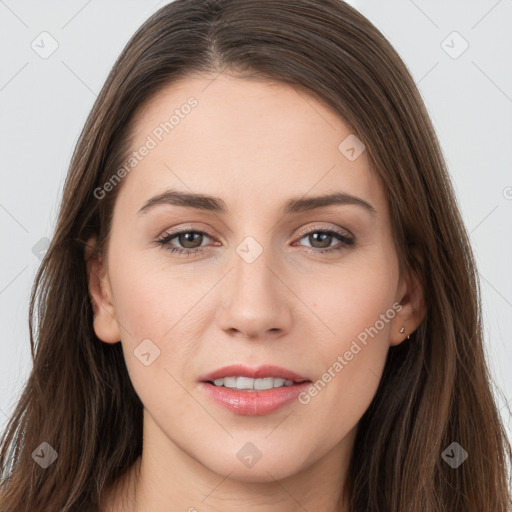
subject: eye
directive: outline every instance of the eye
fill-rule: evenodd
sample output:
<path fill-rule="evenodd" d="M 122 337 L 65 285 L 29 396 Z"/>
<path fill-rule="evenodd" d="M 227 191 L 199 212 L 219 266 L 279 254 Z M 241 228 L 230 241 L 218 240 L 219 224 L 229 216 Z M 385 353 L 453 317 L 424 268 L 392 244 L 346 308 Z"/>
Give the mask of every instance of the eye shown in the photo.
<path fill-rule="evenodd" d="M 190 227 L 182 230 L 178 230 L 171 233 L 167 233 L 157 240 L 157 243 L 164 248 L 172 253 L 191 255 L 201 253 L 205 251 L 201 244 L 205 237 L 210 238 L 206 232 L 197 230 L 190 230 Z M 177 247 L 169 243 L 174 239 L 177 239 L 178 243 L 184 247 Z"/>
<path fill-rule="evenodd" d="M 336 230 L 330 229 L 322 229 L 316 228 L 303 234 L 299 240 L 307 239 L 311 246 L 305 246 L 308 252 L 318 253 L 322 254 L 334 252 L 342 250 L 348 246 L 353 246 L 356 240 L 352 237 Z M 332 247 L 331 245 L 336 239 L 340 242 L 337 246 Z"/>
<path fill-rule="evenodd" d="M 188 256 L 193 256 L 197 254 L 204 253 L 208 248 L 201 243 L 207 238 L 212 238 L 209 234 L 203 231 L 186 228 L 169 233 L 166 233 L 155 242 L 159 245 L 172 253 Z M 316 228 L 302 234 L 298 240 L 307 239 L 310 245 L 305 247 L 306 251 L 316 254 L 323 254 L 340 251 L 346 247 L 355 245 L 355 238 L 334 229 L 322 229 Z M 338 246 L 331 247 L 332 242 L 337 240 L 339 241 Z M 174 238 L 181 247 L 170 243 Z"/>

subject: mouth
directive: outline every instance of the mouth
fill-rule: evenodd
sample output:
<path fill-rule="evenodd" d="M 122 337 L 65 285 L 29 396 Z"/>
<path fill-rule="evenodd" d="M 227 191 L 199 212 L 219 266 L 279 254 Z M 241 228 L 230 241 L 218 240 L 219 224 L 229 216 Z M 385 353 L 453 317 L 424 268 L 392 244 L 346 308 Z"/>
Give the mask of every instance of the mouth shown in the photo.
<path fill-rule="evenodd" d="M 250 416 L 262 415 L 271 413 L 295 400 L 299 394 L 307 388 L 312 381 L 290 370 L 278 366 L 267 365 L 252 369 L 243 365 L 232 365 L 215 371 L 201 378 L 200 382 L 203 390 L 212 400 L 236 414 Z"/>
<path fill-rule="evenodd" d="M 273 365 L 263 365 L 256 368 L 252 368 L 239 363 L 221 368 L 201 377 L 200 381 L 208 383 L 218 387 L 223 387 L 247 391 L 259 391 L 286 386 L 291 386 L 305 382 L 311 382 L 309 379 L 293 371 L 286 368 Z"/>
<path fill-rule="evenodd" d="M 214 386 L 250 392 L 263 391 L 278 388 L 287 387 L 299 384 L 303 382 L 310 382 L 305 379 L 297 381 L 293 380 L 285 379 L 281 377 L 274 378 L 274 377 L 253 378 L 242 376 L 228 376 L 230 377 L 219 378 L 205 382 Z"/>

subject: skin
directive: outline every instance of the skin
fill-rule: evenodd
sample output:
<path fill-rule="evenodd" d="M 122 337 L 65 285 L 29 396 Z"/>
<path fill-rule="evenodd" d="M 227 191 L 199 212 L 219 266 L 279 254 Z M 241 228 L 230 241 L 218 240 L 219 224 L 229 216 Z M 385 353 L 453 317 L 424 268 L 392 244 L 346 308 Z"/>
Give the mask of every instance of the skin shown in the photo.
<path fill-rule="evenodd" d="M 346 472 L 359 420 L 375 395 L 389 348 L 402 342 L 420 323 L 424 313 L 421 287 L 413 275 L 399 275 L 398 260 L 391 229 L 390 214 L 382 185 L 370 167 L 366 150 L 352 162 L 337 147 L 351 132 L 337 114 L 308 94 L 284 84 L 247 81 L 223 73 L 218 78 L 188 77 L 157 94 L 137 118 L 132 149 L 140 148 L 150 132 L 193 95 L 199 104 L 124 178 L 114 210 L 112 229 L 105 255 L 88 262 L 90 291 L 94 309 L 94 330 L 105 343 L 121 342 L 131 380 L 144 405 L 144 447 L 142 457 L 105 494 L 105 511 L 201 511 L 294 512 L 298 509 L 334 511 Z M 264 416 L 242 416 L 220 407 L 200 390 L 199 377 L 228 364 L 244 363 L 252 367 L 267 363 L 286 367 L 315 382 L 348 350 L 358 334 L 373 325 L 395 303 L 403 306 L 307 405 L 296 401 Z M 167 204 L 157 206 L 140 216 L 138 212 L 148 199 L 170 188 L 216 196 L 225 200 L 229 213 L 223 214 Z M 281 209 L 288 199 L 340 191 L 358 196 L 376 208 L 375 216 L 356 205 L 334 205 L 284 216 Z M 154 241 L 180 226 L 208 233 L 197 239 L 176 237 L 168 244 L 183 248 L 206 247 L 205 253 L 189 257 L 171 253 Z M 147 367 L 134 355 L 135 348 L 147 337 L 159 348 L 161 354 Z M 263 252 L 250 264 L 235 251 L 247 235 L 255 238 Z M 305 233 L 334 228 L 357 239 L 354 246 L 344 246 L 336 236 L 326 242 Z M 247 468 L 236 455 L 247 442 L 253 443 L 263 455 L 255 465 Z M 322 256 L 325 247 L 342 247 Z"/>

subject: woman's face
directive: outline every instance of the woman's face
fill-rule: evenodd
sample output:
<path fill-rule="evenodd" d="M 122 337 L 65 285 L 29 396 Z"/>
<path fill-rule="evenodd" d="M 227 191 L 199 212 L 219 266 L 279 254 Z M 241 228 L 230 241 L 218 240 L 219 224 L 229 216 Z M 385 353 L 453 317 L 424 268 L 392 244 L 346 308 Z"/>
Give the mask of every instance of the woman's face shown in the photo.
<path fill-rule="evenodd" d="M 411 330 L 408 306 L 399 306 L 410 284 L 400 277 L 385 194 L 375 174 L 370 170 L 368 153 L 338 116 L 309 95 L 283 84 L 248 81 L 223 75 L 216 79 L 188 78 L 160 92 L 138 116 L 131 149 L 139 154 L 124 178 L 115 206 L 106 258 L 95 274 L 102 276 L 102 291 L 95 296 L 95 332 L 105 342 L 121 341 L 130 377 L 145 409 L 145 448 L 149 443 L 163 453 L 189 456 L 209 470 L 241 480 L 262 481 L 290 476 L 322 459 L 337 463 L 337 456 L 350 451 L 357 424 L 376 392 L 390 344 L 400 343 Z M 242 365 L 254 370 L 269 365 L 291 372 L 311 382 L 267 391 L 234 391 L 203 382 L 210 373 L 229 365 Z M 319 201 L 314 198 L 338 193 L 338 201 Z M 188 194 L 217 199 L 189 200 Z M 255 381 L 261 386 L 277 383 L 267 379 Z M 240 376 L 243 371 L 227 370 L 227 376 Z M 240 379 L 238 383 L 252 385 L 253 381 Z M 267 377 L 265 368 L 255 376 Z"/>

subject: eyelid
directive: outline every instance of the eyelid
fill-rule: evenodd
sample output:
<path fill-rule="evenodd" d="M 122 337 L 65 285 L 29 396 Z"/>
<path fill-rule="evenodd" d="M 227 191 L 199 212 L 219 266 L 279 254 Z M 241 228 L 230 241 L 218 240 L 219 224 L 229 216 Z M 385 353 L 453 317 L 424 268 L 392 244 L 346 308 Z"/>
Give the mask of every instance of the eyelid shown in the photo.
<path fill-rule="evenodd" d="M 343 236 L 346 236 L 351 238 L 355 238 L 353 234 L 348 230 L 344 228 L 340 228 L 337 226 L 329 225 L 329 226 L 314 224 L 316 225 L 301 228 L 297 234 L 298 237 L 302 237 L 314 231 L 333 231 Z M 203 228 L 191 225 L 184 225 L 175 229 L 173 228 L 164 230 L 157 238 L 160 239 L 165 236 L 172 234 L 174 236 L 182 232 L 191 232 L 189 231 L 204 233 L 212 239 L 216 239 L 216 237 L 212 235 L 208 229 Z"/>
<path fill-rule="evenodd" d="M 177 228 L 172 228 L 165 230 L 155 239 L 155 243 L 160 244 L 160 246 L 170 251 L 172 247 L 176 251 L 182 253 L 189 253 L 189 255 L 199 254 L 208 249 L 208 245 L 201 246 L 197 248 L 192 248 L 190 249 L 171 246 L 170 241 L 180 235 L 180 233 L 187 233 L 192 232 L 204 235 L 212 240 L 214 245 L 218 245 L 218 240 L 205 229 L 185 225 Z"/>
<path fill-rule="evenodd" d="M 169 228 L 163 231 L 157 238 L 159 239 L 168 235 L 172 235 L 173 237 L 183 232 L 195 232 L 205 234 L 213 239 L 217 238 L 211 234 L 209 229 L 190 225 L 185 225 L 175 228 Z"/>
<path fill-rule="evenodd" d="M 331 226 L 314 225 L 310 226 L 304 228 L 299 231 L 298 235 L 301 236 L 310 233 L 314 231 L 332 231 L 336 232 L 341 235 L 346 237 L 355 238 L 353 234 L 348 230 L 344 228 L 340 228 L 337 226 Z"/>

